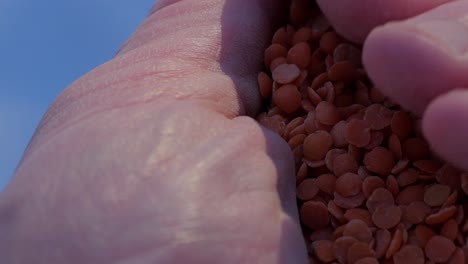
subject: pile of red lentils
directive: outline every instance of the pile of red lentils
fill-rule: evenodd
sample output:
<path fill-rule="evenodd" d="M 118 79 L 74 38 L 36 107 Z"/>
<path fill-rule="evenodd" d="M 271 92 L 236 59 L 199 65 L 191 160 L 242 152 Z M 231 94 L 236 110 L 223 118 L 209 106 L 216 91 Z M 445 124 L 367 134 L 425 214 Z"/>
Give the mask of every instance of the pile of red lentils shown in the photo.
<path fill-rule="evenodd" d="M 337 263 L 360 264 L 386 263 L 405 264 L 446 263 L 461 264 L 468 263 L 468 246 L 466 238 L 468 231 L 466 192 L 468 194 L 468 176 L 435 156 L 422 136 L 419 118 L 404 110 L 383 95 L 369 80 L 362 66 L 360 47 L 346 41 L 333 30 L 327 20 L 320 12 L 315 2 L 310 0 L 292 0 L 289 11 L 289 22 L 274 33 L 271 45 L 265 50 L 264 59 L 266 70 L 258 75 L 259 90 L 267 108 L 257 118 L 260 123 L 278 133 L 288 142 L 295 158 L 297 195 L 301 223 L 310 258 L 310 263 Z"/>

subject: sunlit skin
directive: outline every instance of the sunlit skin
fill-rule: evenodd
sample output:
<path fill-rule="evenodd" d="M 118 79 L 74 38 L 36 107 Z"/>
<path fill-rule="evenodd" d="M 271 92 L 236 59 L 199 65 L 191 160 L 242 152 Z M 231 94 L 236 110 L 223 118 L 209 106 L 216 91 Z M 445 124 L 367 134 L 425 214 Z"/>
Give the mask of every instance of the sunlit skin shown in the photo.
<path fill-rule="evenodd" d="M 121 264 L 166 263 L 307 263 L 307 255 L 299 224 L 295 198 L 293 158 L 287 144 L 280 137 L 257 124 L 251 117 L 258 113 L 261 101 L 256 84 L 258 72 L 262 69 L 264 51 L 285 7 L 281 0 L 158 0 L 147 19 L 122 47 L 115 58 L 87 74 L 72 84 L 58 97 L 42 120 L 10 184 L 0 196 L 0 255 L 3 263 L 117 263 Z M 468 131 L 468 92 L 461 90 L 467 83 L 465 51 L 468 45 L 466 34 L 468 3 L 464 1 L 424 1 L 412 0 L 388 1 L 354 0 L 351 8 L 343 8 L 340 0 L 318 0 L 319 4 L 340 33 L 356 42 L 364 42 L 364 63 L 372 79 L 385 93 L 404 106 L 423 115 L 424 132 L 437 153 L 467 170 L 468 144 L 463 137 Z M 395 18 L 402 21 L 379 26 Z M 358 14 L 363 19 L 353 20 Z"/>

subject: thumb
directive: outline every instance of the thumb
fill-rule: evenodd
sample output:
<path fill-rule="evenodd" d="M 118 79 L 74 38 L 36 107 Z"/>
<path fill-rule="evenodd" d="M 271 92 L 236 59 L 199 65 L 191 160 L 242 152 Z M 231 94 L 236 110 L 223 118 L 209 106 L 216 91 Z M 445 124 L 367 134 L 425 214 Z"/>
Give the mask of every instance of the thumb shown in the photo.
<path fill-rule="evenodd" d="M 468 11 L 468 1 L 456 1 L 441 6 L 418 17 L 402 22 L 394 23 L 378 28 L 371 33 L 364 46 L 363 59 L 365 65 L 372 80 L 388 95 L 403 106 L 420 114 L 424 113 L 423 126 L 425 135 L 436 151 L 449 161 L 454 163 L 464 169 L 468 169 L 467 163 L 468 157 L 468 146 L 464 137 L 468 132 L 468 127 L 465 125 L 468 117 L 468 98 L 465 90 L 453 91 L 455 89 L 468 87 L 468 78 L 466 74 L 468 67 L 468 59 L 467 55 L 468 43 L 467 31 L 468 25 L 466 18 Z"/>
<path fill-rule="evenodd" d="M 467 27 L 468 23 L 465 18 L 468 13 L 468 3 L 464 1 L 455 1 L 435 9 L 420 16 L 401 22 L 391 23 L 376 29 L 370 35 L 364 46 L 363 61 L 370 77 L 384 92 L 405 107 L 418 113 L 423 113 L 428 104 L 437 96 L 457 87 L 465 87 L 468 83 L 468 79 L 465 73 L 468 66 L 468 61 L 466 57 L 466 49 L 468 48 Z"/>
<path fill-rule="evenodd" d="M 386 1 L 364 0 L 345 1 L 337 0 L 317 0 L 321 8 L 332 23 L 336 30 L 342 35 L 352 41 L 362 43 L 365 39 L 372 29 L 389 21 L 405 19 L 420 14 L 437 6 L 454 0 L 427 0 L 423 1 L 415 0 L 398 0 Z"/>
<path fill-rule="evenodd" d="M 468 92 L 464 89 L 457 89 L 439 97 L 430 104 L 425 114 L 423 121 L 423 127 L 427 138 L 438 153 L 453 164 L 464 171 L 468 171 L 468 144 L 465 137 L 468 133 Z"/>

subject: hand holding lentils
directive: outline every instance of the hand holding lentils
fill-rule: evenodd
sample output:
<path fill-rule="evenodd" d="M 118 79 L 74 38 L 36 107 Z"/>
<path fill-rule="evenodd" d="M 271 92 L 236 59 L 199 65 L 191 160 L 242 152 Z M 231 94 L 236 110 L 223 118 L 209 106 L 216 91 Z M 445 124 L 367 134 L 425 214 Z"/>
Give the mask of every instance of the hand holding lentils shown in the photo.
<path fill-rule="evenodd" d="M 362 66 L 360 47 L 348 42 L 336 33 L 322 14 L 314 1 L 292 0 L 290 7 L 288 24 L 277 29 L 272 38 L 271 45 L 265 50 L 264 59 L 266 70 L 258 75 L 259 90 L 267 109 L 256 118 L 260 123 L 276 132 L 286 140 L 291 148 L 295 158 L 297 197 L 303 233 L 309 251 L 310 263 L 338 263 L 359 264 L 388 263 L 403 264 L 446 263 L 461 264 L 468 263 L 468 246 L 467 242 L 468 222 L 465 214 L 468 210 L 468 175 L 437 158 L 421 135 L 420 119 L 403 109 L 387 98 L 370 82 Z"/>

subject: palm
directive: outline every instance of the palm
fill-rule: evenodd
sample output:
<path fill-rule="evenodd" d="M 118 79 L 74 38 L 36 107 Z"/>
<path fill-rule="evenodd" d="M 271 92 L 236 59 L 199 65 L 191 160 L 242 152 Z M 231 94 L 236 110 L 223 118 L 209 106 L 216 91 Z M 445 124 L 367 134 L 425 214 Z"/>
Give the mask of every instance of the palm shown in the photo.
<path fill-rule="evenodd" d="M 52 242 L 51 246 L 68 258 L 62 263 L 111 263 L 118 260 L 124 263 L 138 263 L 144 259 L 149 263 L 171 261 L 178 263 L 194 260 L 198 263 L 214 263 L 224 258 L 228 263 L 271 263 L 305 254 L 296 225 L 287 213 L 294 213 L 294 199 L 287 199 L 284 205 L 280 204 L 276 188 L 285 188 L 284 194 L 294 190 L 278 181 L 278 174 L 290 174 L 292 169 L 289 157 L 283 154 L 287 146 L 272 134 L 261 130 L 254 122 L 244 118 L 229 120 L 212 112 L 202 110 L 196 107 L 167 102 L 162 105 L 147 105 L 112 111 L 98 115 L 74 127 L 73 131 L 59 135 L 52 145 L 39 150 L 38 157 L 31 163 L 40 164 L 51 158 L 58 163 L 54 170 L 47 166 L 35 171 L 39 175 L 51 175 L 42 180 L 40 192 L 36 191 L 27 205 L 38 206 L 35 202 L 40 202 L 42 212 L 56 216 L 45 219 L 25 215 L 23 225 L 34 226 L 39 230 L 31 240 L 37 242 L 48 240 Z M 93 140 L 75 140 L 84 134 L 93 134 Z M 72 142 L 73 152 L 57 147 Z M 278 251 L 288 245 L 289 251 Z M 63 235 L 71 239 L 64 241 Z M 165 127 L 161 131 L 161 121 Z M 32 255 L 42 254 L 32 251 Z"/>
<path fill-rule="evenodd" d="M 287 145 L 276 135 L 263 129 L 249 118 L 234 116 L 255 113 L 259 107 L 255 72 L 259 69 L 266 32 L 259 24 L 266 26 L 266 12 L 256 0 L 246 4 L 228 0 L 222 17 L 212 8 L 206 9 L 208 1 L 185 1 L 166 7 L 154 14 L 122 49 L 117 57 L 79 80 L 62 94 L 46 115 L 29 147 L 15 178 L 4 195 L 14 201 L 23 200 L 22 210 L 12 218 L 21 228 L 35 228 L 26 241 L 17 233 L 11 233 L 26 249 L 27 254 L 14 253 L 15 247 L 0 244 L 0 250 L 12 251 L 8 256 L 22 255 L 21 261 L 39 263 L 36 256 L 43 256 L 42 263 L 218 263 L 275 263 L 306 259 L 306 251 L 298 226 L 294 192 L 293 164 Z M 184 13 L 175 24 L 193 21 L 192 34 L 178 34 L 179 28 L 155 47 L 141 44 L 141 39 L 147 38 L 149 28 L 162 35 L 169 34 L 160 24 L 174 14 Z M 209 57 L 190 61 L 174 59 L 181 55 L 190 56 L 203 54 Z M 183 43 L 183 49 L 171 54 L 168 49 L 181 46 L 176 43 Z M 238 51 L 245 53 L 251 60 L 239 57 Z M 239 34 L 246 27 L 253 35 Z M 251 21 L 233 19 L 240 14 Z M 219 54 L 216 47 L 226 41 Z M 271 2 L 265 2 L 265 6 L 271 8 Z"/>
<path fill-rule="evenodd" d="M 306 252 L 296 219 L 292 157 L 281 139 L 242 115 L 254 115 L 259 109 L 260 101 L 255 85 L 255 74 L 260 68 L 262 50 L 267 43 L 272 20 L 281 20 L 273 15 L 282 9 L 277 4 L 284 1 L 259 0 L 251 1 L 225 0 L 182 1 L 159 0 L 157 10 L 124 46 L 116 58 L 77 81 L 59 97 L 44 118 L 23 159 L 12 182 L 0 198 L 0 254 L 6 263 L 117 263 L 122 264 L 145 263 L 301 263 L 306 261 Z M 318 1 L 340 31 L 358 40 L 365 36 L 370 28 L 389 19 L 407 17 L 449 0 L 432 1 L 400 16 L 391 12 L 389 17 L 372 16 L 355 32 L 339 25 L 350 25 L 349 16 L 335 15 L 333 10 L 355 10 L 339 8 L 341 1 Z M 368 52 L 367 62 L 375 66 L 371 76 L 390 78 L 392 74 L 378 67 L 378 53 Z M 418 107 L 424 108 L 430 95 L 414 98 Z M 385 50 L 385 44 L 374 41 L 367 50 Z M 363 0 L 354 7 L 374 4 Z M 399 83 L 401 89 L 413 83 Z M 423 86 L 412 85 L 410 91 Z M 405 78 L 391 78 L 398 81 Z"/>

